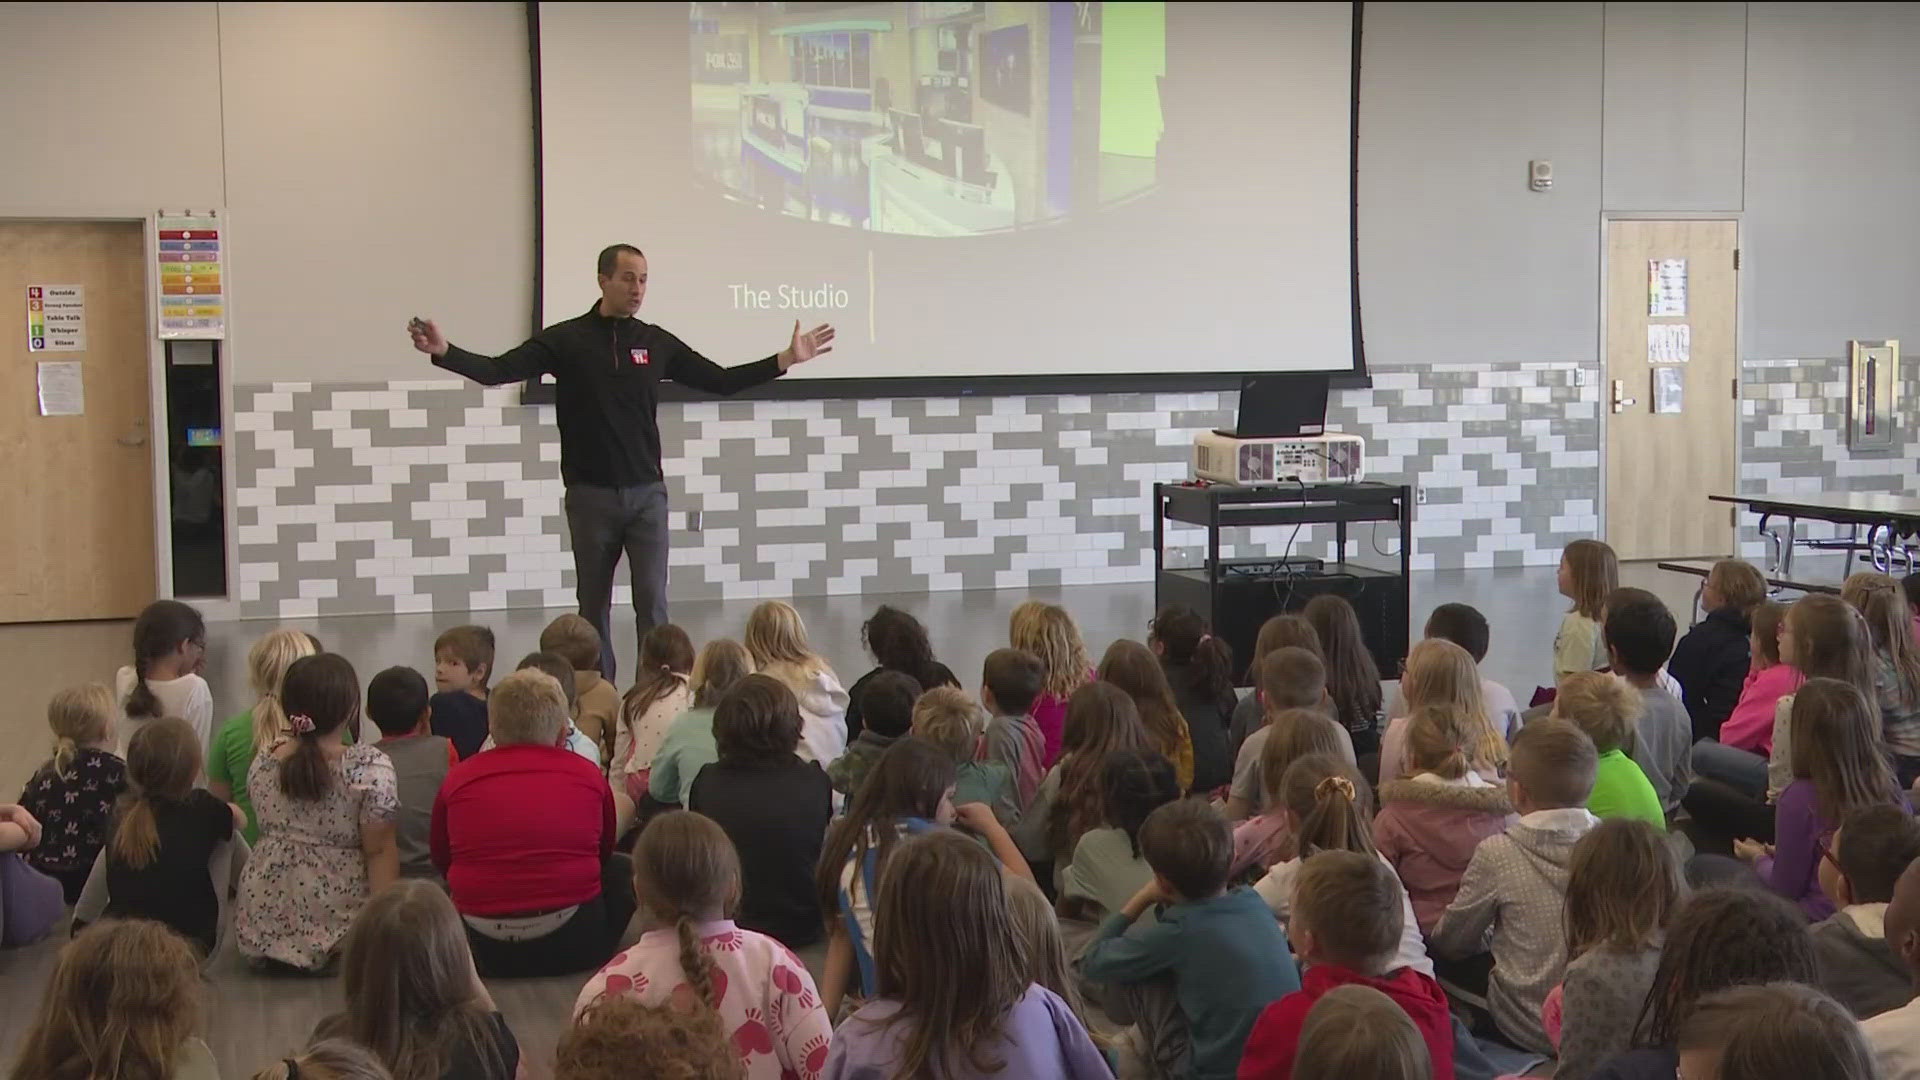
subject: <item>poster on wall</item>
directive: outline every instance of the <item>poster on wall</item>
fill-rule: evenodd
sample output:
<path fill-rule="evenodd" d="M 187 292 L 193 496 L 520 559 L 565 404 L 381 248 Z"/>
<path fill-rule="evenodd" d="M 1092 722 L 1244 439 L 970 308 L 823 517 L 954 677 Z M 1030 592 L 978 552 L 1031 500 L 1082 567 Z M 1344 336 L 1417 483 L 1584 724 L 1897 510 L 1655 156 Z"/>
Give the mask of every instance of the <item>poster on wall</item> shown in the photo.
<path fill-rule="evenodd" d="M 84 414 L 84 391 L 82 366 L 80 361 L 39 361 L 35 367 L 40 415 L 44 417 L 63 416 L 79 416 Z"/>
<path fill-rule="evenodd" d="M 30 352 L 55 351 L 84 351 L 86 347 L 84 288 L 78 285 L 29 285 L 26 290 L 28 347 Z"/>
<path fill-rule="evenodd" d="M 1687 259 L 1659 259 L 1649 261 L 1649 318 L 1682 317 L 1687 316 Z"/>
<path fill-rule="evenodd" d="M 225 267 L 225 221 L 218 212 L 171 214 L 163 211 L 155 216 L 158 290 L 157 303 L 157 332 L 160 339 L 224 339 L 226 326 Z"/>

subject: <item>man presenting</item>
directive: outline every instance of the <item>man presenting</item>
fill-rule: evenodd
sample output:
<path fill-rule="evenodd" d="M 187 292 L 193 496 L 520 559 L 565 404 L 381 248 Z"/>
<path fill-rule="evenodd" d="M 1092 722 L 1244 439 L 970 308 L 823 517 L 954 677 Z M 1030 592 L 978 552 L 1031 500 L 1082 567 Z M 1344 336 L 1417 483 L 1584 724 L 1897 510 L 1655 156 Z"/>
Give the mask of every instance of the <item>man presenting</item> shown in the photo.
<path fill-rule="evenodd" d="M 666 586 L 668 559 L 667 492 L 663 477 L 661 438 L 657 423 L 658 383 L 663 380 L 727 396 L 770 381 L 794 366 L 830 351 L 834 328 L 825 324 L 803 333 L 797 321 L 786 349 L 752 363 L 724 369 L 688 347 L 668 331 L 636 319 L 648 282 L 648 263 L 639 248 L 618 243 L 603 250 L 597 260 L 601 300 L 586 313 L 548 327 L 523 344 L 495 358 L 452 347 L 433 321 L 414 320 L 408 327 L 414 345 L 438 366 L 486 385 L 508 384 L 550 373 L 555 379 L 565 508 L 574 554 L 579 612 L 601 632 L 603 675 L 613 681 L 616 667 L 609 622 L 613 577 L 624 550 L 628 559 L 639 634 L 667 621 Z"/>

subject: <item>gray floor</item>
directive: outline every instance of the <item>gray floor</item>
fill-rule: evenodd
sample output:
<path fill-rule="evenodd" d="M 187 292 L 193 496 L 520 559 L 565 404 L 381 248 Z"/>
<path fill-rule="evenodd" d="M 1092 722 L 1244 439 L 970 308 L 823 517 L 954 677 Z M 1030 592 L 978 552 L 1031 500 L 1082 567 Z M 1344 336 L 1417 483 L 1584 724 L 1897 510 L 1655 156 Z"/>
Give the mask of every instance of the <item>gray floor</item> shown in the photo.
<path fill-rule="evenodd" d="M 861 654 L 857 628 L 874 605 L 889 601 L 912 611 L 929 625 L 937 652 L 968 684 L 975 681 L 985 654 L 1004 643 L 1010 610 L 1029 597 L 1056 599 L 1073 611 L 1095 656 L 1116 637 L 1143 639 L 1154 608 L 1151 586 L 1129 585 L 1048 590 L 819 598 L 796 601 L 814 641 L 849 683 L 870 664 Z M 1550 676 L 1550 643 L 1565 604 L 1555 593 L 1553 567 L 1426 573 L 1414 578 L 1413 624 L 1416 635 L 1427 611 L 1440 602 L 1463 601 L 1479 606 L 1493 625 L 1493 643 L 1484 668 L 1523 699 Z M 209 977 L 209 1039 L 226 1078 L 243 1077 L 302 1043 L 318 1019 L 341 1006 L 337 980 L 262 979 L 231 958 L 217 960 Z M 442 614 L 330 618 L 291 622 L 317 634 L 328 648 L 349 657 L 364 678 L 386 665 L 405 664 L 430 673 L 436 632 L 460 620 Z M 522 1044 L 531 1077 L 547 1076 L 555 1041 L 583 978 L 494 984 L 494 993 Z M 57 941 L 0 953 L 0 997 L 12 1006 L 0 1011 L 0 1068 L 9 1063 L 53 962 Z M 250 706 L 245 689 L 245 653 L 252 640 L 275 624 L 244 622 L 211 626 L 208 672 L 220 717 Z M 538 635 L 555 611 L 485 612 L 475 617 L 496 631 L 501 667 L 509 667 L 536 645 Z M 674 615 L 697 641 L 741 633 L 752 600 L 678 606 Z M 1694 581 L 1655 571 L 1650 565 L 1626 568 L 1624 582 L 1653 588 L 1687 625 Z M 630 669 L 635 646 L 632 622 L 623 620 L 615 635 L 624 669 Z M 45 700 L 38 692 L 21 700 Z"/>

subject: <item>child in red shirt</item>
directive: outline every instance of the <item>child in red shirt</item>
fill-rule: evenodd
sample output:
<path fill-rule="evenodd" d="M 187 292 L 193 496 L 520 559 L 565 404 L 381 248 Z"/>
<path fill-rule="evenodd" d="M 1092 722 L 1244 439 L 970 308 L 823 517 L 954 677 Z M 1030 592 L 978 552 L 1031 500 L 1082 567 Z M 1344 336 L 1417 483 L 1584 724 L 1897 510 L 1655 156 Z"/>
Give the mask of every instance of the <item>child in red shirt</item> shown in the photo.
<path fill-rule="evenodd" d="M 1301 989 L 1267 1006 L 1248 1037 L 1238 1072 L 1239 1080 L 1290 1080 L 1308 1012 L 1321 997 L 1339 986 L 1359 984 L 1380 991 L 1406 1012 L 1428 1047 L 1434 1080 L 1453 1080 L 1453 1028 L 1445 995 L 1435 980 L 1408 967 L 1390 968 L 1398 951 L 1404 918 L 1400 887 L 1392 871 L 1376 857 L 1345 851 L 1324 851 L 1307 858 L 1298 873 L 1288 936 L 1305 969 Z"/>

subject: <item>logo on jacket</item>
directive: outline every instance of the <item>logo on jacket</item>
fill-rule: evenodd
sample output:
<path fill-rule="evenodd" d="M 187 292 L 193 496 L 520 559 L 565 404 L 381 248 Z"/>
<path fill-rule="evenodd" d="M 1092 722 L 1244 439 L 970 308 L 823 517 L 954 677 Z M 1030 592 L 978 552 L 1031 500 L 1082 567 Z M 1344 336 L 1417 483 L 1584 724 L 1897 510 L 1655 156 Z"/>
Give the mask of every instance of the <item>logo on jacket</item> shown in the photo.
<path fill-rule="evenodd" d="M 649 354 L 647 349 L 643 348 L 635 348 L 630 350 L 631 362 L 635 365 L 645 366 L 649 364 Z"/>

